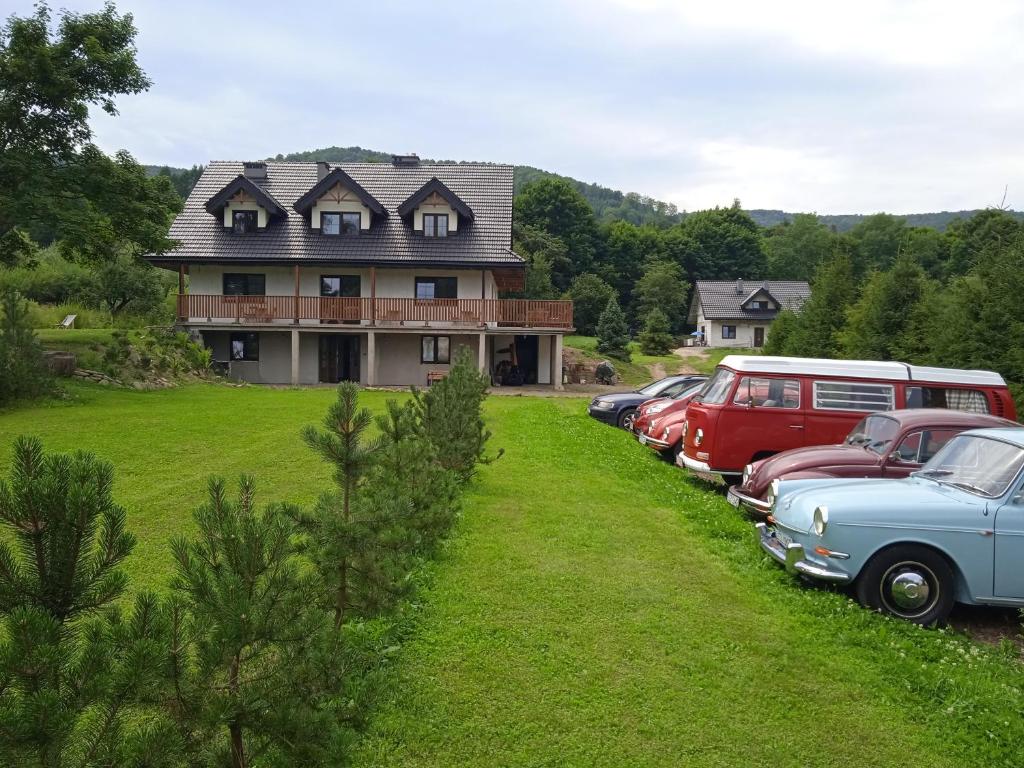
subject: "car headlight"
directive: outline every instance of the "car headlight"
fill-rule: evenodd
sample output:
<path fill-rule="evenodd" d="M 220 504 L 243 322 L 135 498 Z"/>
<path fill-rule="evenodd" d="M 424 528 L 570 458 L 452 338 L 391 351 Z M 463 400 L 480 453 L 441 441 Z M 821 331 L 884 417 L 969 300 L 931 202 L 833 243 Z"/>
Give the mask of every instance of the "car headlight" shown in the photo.
<path fill-rule="evenodd" d="M 659 413 L 668 407 L 669 403 L 660 403 L 652 405 L 648 408 L 647 413 L 652 414 Z"/>
<path fill-rule="evenodd" d="M 663 431 L 663 440 L 668 440 L 670 433 L 670 428 L 666 427 Z"/>
<path fill-rule="evenodd" d="M 613 402 L 602 400 L 597 400 L 594 404 L 595 408 L 603 410 L 611 410 L 614 406 Z"/>
<path fill-rule="evenodd" d="M 704 434 L 702 428 L 697 428 L 695 432 L 694 443 L 697 447 L 703 444 Z"/>
<path fill-rule="evenodd" d="M 747 464 L 744 468 L 742 476 L 742 486 L 746 487 L 753 470 L 752 464 Z"/>
<path fill-rule="evenodd" d="M 819 506 L 815 508 L 813 518 L 813 527 L 815 532 L 818 536 L 822 536 L 826 529 L 828 522 L 828 508 L 825 506 Z"/>
<path fill-rule="evenodd" d="M 780 485 L 780 481 L 776 477 L 771 483 L 768 490 L 766 498 L 767 501 L 773 508 L 777 499 Z"/>

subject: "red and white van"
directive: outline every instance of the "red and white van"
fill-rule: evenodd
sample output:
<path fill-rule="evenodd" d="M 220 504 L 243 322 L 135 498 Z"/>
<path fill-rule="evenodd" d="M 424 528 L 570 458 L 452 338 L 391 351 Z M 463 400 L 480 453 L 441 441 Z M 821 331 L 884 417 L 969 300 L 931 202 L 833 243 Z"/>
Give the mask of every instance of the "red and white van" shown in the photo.
<path fill-rule="evenodd" d="M 989 414 L 1016 420 L 1016 410 L 1004 379 L 994 372 L 923 367 L 901 363 L 760 356 L 726 356 L 701 391 L 688 405 L 679 464 L 693 471 L 721 475 L 741 475 L 746 464 L 795 447 L 840 443 L 865 413 L 908 408 L 934 407 Z"/>

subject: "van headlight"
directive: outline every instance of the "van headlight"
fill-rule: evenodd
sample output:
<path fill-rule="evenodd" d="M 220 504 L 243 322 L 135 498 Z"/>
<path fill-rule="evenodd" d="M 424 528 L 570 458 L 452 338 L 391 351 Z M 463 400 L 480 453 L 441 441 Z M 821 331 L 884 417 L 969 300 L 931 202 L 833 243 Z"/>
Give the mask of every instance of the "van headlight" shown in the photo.
<path fill-rule="evenodd" d="M 825 506 L 819 506 L 815 508 L 813 518 L 813 527 L 815 532 L 818 536 L 822 536 L 827 528 L 828 520 L 828 508 Z"/>
<path fill-rule="evenodd" d="M 701 446 L 703 442 L 704 436 L 703 429 L 698 427 L 695 432 L 694 443 L 697 446 Z"/>

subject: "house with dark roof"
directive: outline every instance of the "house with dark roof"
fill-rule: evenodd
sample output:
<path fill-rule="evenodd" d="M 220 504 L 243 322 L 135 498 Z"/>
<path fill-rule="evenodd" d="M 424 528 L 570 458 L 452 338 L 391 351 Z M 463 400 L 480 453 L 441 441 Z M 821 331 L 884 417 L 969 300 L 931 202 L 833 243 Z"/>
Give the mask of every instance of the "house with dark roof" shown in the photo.
<path fill-rule="evenodd" d="M 750 281 L 740 279 L 733 281 L 697 281 L 689 310 L 688 322 L 696 326 L 699 337 L 707 346 L 752 348 L 764 345 L 769 326 L 782 309 L 799 310 L 810 295 L 810 286 L 806 281 Z"/>
<path fill-rule="evenodd" d="M 512 249 L 513 166 L 492 164 L 427 164 L 412 155 L 394 157 L 392 163 L 212 162 L 206 168 L 169 231 L 177 248 L 149 259 L 152 264 L 179 272 L 178 322 L 199 335 L 233 378 L 260 383 L 304 384 L 350 380 L 367 385 L 425 385 L 446 373 L 459 348 L 470 348 L 481 369 L 504 383 L 538 383 L 561 387 L 562 334 L 572 330 L 572 302 L 507 298 L 525 286 L 525 262 Z"/>

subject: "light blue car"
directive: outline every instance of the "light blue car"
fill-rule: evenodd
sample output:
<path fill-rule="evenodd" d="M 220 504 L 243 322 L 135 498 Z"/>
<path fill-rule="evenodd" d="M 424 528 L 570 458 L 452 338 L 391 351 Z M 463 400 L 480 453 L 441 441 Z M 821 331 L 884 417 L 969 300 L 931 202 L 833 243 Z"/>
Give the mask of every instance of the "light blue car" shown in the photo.
<path fill-rule="evenodd" d="M 971 430 L 952 438 L 922 469 L 906 479 L 852 480 L 823 479 L 775 481 L 775 501 L 768 523 L 758 524 L 762 548 L 791 572 L 813 580 L 853 585 L 858 600 L 864 605 L 924 625 L 942 624 L 955 603 L 1024 607 L 1024 427 Z"/>

